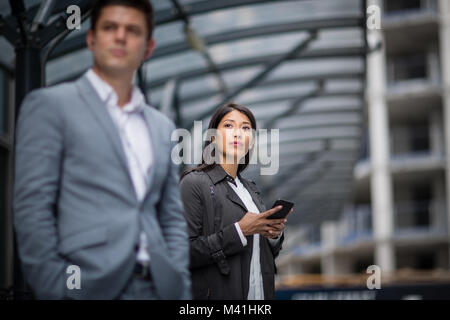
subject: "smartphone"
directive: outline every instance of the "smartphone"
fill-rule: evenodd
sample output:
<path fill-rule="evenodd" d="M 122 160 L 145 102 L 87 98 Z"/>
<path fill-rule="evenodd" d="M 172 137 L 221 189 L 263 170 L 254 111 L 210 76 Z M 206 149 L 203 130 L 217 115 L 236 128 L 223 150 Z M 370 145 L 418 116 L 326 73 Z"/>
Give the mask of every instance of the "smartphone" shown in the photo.
<path fill-rule="evenodd" d="M 279 206 L 280 204 L 283 208 L 275 213 L 267 217 L 267 219 L 281 219 L 285 218 L 293 207 L 294 205 L 294 203 L 285 200 L 279 199 L 277 200 L 276 200 L 272 207 L 273 208 Z"/>

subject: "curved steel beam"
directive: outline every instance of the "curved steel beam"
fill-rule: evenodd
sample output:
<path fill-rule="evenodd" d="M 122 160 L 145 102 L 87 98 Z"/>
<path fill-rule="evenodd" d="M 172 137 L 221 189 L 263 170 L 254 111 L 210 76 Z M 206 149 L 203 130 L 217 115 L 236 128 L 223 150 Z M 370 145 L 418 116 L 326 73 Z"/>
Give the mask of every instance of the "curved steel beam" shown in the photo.
<path fill-rule="evenodd" d="M 323 49 L 313 49 L 307 52 L 299 53 L 286 59 L 286 61 L 314 59 L 337 58 L 364 57 L 366 53 L 364 48 L 359 46 L 354 47 L 347 47 Z M 268 62 L 278 58 L 284 54 L 270 54 L 223 63 L 218 66 L 221 71 L 236 69 L 244 67 L 255 66 L 268 63 Z M 181 80 L 203 76 L 209 73 L 208 68 L 201 68 L 177 73 L 177 77 Z M 172 74 L 152 81 L 147 84 L 151 87 L 157 87 L 162 85 L 174 76 Z"/>
<path fill-rule="evenodd" d="M 234 90 L 229 94 L 224 97 L 220 102 L 213 106 L 208 109 L 198 116 L 199 119 L 203 119 L 209 115 L 215 110 L 223 104 L 237 96 L 244 91 L 256 85 L 267 77 L 267 75 L 275 69 L 280 65 L 286 60 L 305 50 L 309 45 L 313 41 L 317 38 L 317 33 L 314 31 L 305 39 L 298 44 L 291 50 L 285 54 L 281 55 L 275 59 L 269 62 L 265 68 L 246 83 L 239 87 Z M 190 129 L 192 127 L 192 123 L 187 123 L 187 125 Z"/>
<path fill-rule="evenodd" d="M 341 72 L 336 72 L 325 74 L 321 74 L 302 76 L 289 77 L 269 80 L 264 80 L 256 85 L 257 88 L 274 87 L 274 86 L 287 85 L 294 83 L 296 84 L 306 82 L 310 82 L 324 80 L 361 80 L 364 75 L 362 72 L 352 72 L 345 71 Z M 216 90 L 212 90 L 208 91 L 202 90 L 201 92 L 187 95 L 183 95 L 183 103 L 190 103 L 202 99 L 208 99 L 220 94 L 220 92 Z M 251 102 L 252 104 L 255 102 Z"/>
<path fill-rule="evenodd" d="M 336 28 L 351 28 L 358 27 L 361 23 L 362 18 L 354 16 L 342 17 L 334 19 L 313 19 L 304 21 L 275 24 L 271 25 L 246 28 L 205 36 L 203 41 L 209 46 L 217 44 L 257 37 L 264 37 L 277 34 L 288 33 Z M 66 41 L 59 46 L 57 50 L 52 54 L 51 59 L 57 58 L 63 55 L 86 47 L 85 40 L 86 34 L 83 33 Z M 156 48 L 151 58 L 152 62 L 156 58 L 185 52 L 192 49 L 186 41 L 181 42 L 169 44 Z"/>

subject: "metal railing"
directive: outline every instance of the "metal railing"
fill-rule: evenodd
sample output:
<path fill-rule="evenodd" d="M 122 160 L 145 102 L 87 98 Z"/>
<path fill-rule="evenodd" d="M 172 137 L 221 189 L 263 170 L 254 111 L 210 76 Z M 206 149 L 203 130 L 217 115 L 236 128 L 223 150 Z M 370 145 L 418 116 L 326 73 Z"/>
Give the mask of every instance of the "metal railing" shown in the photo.
<path fill-rule="evenodd" d="M 394 210 L 393 214 L 394 224 L 394 237 L 401 237 L 405 236 L 412 237 L 417 236 L 438 237 L 448 235 L 448 230 L 446 220 L 446 205 L 444 200 L 429 199 L 431 200 L 411 201 L 399 201 L 394 203 Z M 340 219 L 336 224 L 336 230 L 334 242 L 334 247 L 345 246 L 366 241 L 373 241 L 372 214 L 371 205 L 366 203 L 355 205 L 345 209 Z M 320 253 L 323 247 L 320 226 L 309 225 L 300 228 L 295 236 L 295 240 L 291 241 L 289 247 L 295 255 L 302 256 L 311 253 Z"/>
<path fill-rule="evenodd" d="M 438 236 L 439 235 L 443 235 L 447 233 L 446 212 L 446 206 L 444 200 L 431 200 L 412 201 L 396 202 L 394 208 L 394 234 L 400 235 L 411 234 L 409 235 L 420 234 L 425 234 Z"/>
<path fill-rule="evenodd" d="M 356 205 L 344 211 L 338 224 L 337 238 L 335 242 L 337 245 L 342 244 L 346 244 L 365 239 L 372 239 L 372 222 L 371 209 L 370 204 L 359 204 L 361 205 Z"/>

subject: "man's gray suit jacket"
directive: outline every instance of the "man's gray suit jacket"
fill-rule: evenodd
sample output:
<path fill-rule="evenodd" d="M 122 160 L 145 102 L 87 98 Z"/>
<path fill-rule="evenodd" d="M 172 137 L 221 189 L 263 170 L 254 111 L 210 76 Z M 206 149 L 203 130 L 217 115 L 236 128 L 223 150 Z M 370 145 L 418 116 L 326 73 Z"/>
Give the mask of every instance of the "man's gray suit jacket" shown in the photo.
<path fill-rule="evenodd" d="M 171 134 L 175 127 L 171 121 L 156 109 L 146 106 L 144 112 L 150 133 L 154 157 L 148 181 L 147 192 L 143 201 L 137 200 L 119 134 L 106 108 L 85 75 L 76 81 L 33 91 L 24 99 L 16 127 L 14 192 L 13 197 L 14 226 L 16 232 L 19 255 L 25 277 L 36 297 L 42 299 L 112 299 L 117 298 L 131 276 L 136 262 L 136 247 L 141 229 L 145 230 L 148 236 L 151 272 L 158 296 L 163 299 L 190 299 L 189 244 L 178 183 L 178 168 L 171 160 Z M 71 265 L 79 266 L 81 273 L 79 290 L 67 284 L 73 281 L 73 269 L 66 269 Z"/>

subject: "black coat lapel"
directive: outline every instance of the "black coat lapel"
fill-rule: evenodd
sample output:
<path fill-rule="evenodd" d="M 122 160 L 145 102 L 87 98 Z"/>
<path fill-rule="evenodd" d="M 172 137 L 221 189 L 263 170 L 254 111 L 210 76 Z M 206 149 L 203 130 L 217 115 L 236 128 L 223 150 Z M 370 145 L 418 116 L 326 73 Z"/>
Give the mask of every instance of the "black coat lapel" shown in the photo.
<path fill-rule="evenodd" d="M 253 201 L 261 213 L 267 210 L 266 209 L 266 208 L 259 191 L 254 185 L 247 180 L 241 177 L 239 177 L 240 180 L 246 189 L 247 189 L 251 196 Z"/>
<path fill-rule="evenodd" d="M 236 193 L 228 184 L 229 183 L 225 181 L 224 183 L 226 184 L 227 190 L 227 195 L 226 195 L 229 200 L 238 205 L 247 212 L 248 210 L 240 198 Z"/>

